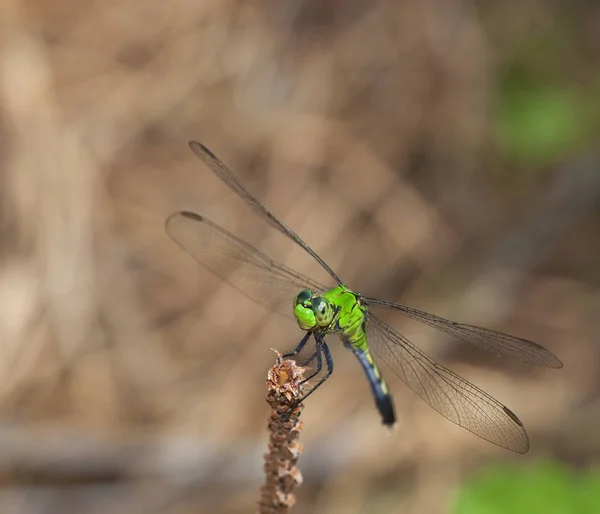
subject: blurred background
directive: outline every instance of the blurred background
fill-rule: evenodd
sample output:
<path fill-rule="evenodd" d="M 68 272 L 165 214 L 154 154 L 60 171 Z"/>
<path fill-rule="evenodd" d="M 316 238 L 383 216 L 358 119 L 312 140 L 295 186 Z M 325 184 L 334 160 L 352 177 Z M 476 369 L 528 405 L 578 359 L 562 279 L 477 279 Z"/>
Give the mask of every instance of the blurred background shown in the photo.
<path fill-rule="evenodd" d="M 200 267 L 164 233 L 164 220 L 179 208 L 197 211 L 287 264 L 322 281 L 327 277 L 310 258 L 253 214 L 188 150 L 187 141 L 195 138 L 210 147 L 278 217 L 295 229 L 354 290 L 538 341 L 563 359 L 563 370 L 544 369 L 493 357 L 427 329 L 387 318 L 423 350 L 516 411 L 528 429 L 532 450 L 523 457 L 493 446 L 440 417 L 385 368 L 395 399 L 399 423 L 391 435 L 382 427 L 366 381 L 352 354 L 336 343 L 332 349 L 337 367 L 331 379 L 306 404 L 300 466 L 303 477 L 294 513 L 433 513 L 600 512 L 600 69 L 600 3 L 588 0 L 424 1 L 144 1 L 96 2 L 3 0 L 0 6 L 0 505 L 1 513 L 243 513 L 255 511 L 267 438 L 266 372 L 275 360 L 270 348 L 288 350 L 302 337 L 296 323 L 261 308 Z"/>

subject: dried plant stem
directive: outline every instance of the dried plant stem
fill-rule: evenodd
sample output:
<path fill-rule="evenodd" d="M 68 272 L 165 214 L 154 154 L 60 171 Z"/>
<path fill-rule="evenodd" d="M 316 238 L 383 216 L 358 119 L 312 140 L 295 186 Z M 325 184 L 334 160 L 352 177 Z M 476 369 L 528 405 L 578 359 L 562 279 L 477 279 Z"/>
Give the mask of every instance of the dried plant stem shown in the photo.
<path fill-rule="evenodd" d="M 269 451 L 265 456 L 265 466 L 266 480 L 261 489 L 261 498 L 258 511 L 260 514 L 287 513 L 295 502 L 293 491 L 297 485 L 302 484 L 302 476 L 296 465 L 299 456 L 302 451 L 302 445 L 297 441 L 302 427 L 302 423 L 299 418 L 304 406 L 300 401 L 302 397 L 302 385 L 303 375 L 307 368 L 297 366 L 294 360 L 283 360 L 280 354 L 274 350 L 277 355 L 276 363 L 269 371 L 267 381 L 268 392 L 266 399 L 272 409 L 268 426 L 270 434 L 269 443 Z"/>

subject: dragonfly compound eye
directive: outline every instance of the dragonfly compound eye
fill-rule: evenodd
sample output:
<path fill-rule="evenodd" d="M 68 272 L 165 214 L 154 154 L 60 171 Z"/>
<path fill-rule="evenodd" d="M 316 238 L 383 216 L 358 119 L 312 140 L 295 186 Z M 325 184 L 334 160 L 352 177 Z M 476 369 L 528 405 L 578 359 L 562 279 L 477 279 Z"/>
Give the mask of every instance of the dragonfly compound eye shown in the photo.
<path fill-rule="evenodd" d="M 294 302 L 294 308 L 299 305 L 302 305 L 306 307 L 310 307 L 310 302 L 312 298 L 312 292 L 309 290 L 303 290 L 295 297 Z"/>
<path fill-rule="evenodd" d="M 311 302 L 313 311 L 315 316 L 315 320 L 317 324 L 321 327 L 326 327 L 330 325 L 332 321 L 333 317 L 333 309 L 330 302 L 324 297 L 317 296 L 312 298 Z"/>

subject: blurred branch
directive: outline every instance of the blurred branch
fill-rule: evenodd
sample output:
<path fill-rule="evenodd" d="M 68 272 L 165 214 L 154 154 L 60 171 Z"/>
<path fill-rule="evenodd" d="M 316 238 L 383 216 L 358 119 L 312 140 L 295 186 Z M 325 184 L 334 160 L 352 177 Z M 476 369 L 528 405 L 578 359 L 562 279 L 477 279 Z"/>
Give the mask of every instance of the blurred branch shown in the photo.
<path fill-rule="evenodd" d="M 150 435 L 145 437 L 137 430 L 121 436 L 96 432 L 84 427 L 80 429 L 64 426 L 1 424 L 0 429 L 0 483 L 45 484 L 107 483 L 118 480 L 131 481 L 160 480 L 187 485 L 238 483 L 257 484 L 261 478 L 256 462 L 264 451 L 263 444 L 244 441 L 238 443 L 232 442 L 225 448 L 200 435 Z M 321 436 L 303 455 L 303 466 L 313 483 L 319 483 L 345 469 L 361 450 L 360 445 L 348 446 L 348 439 L 340 437 L 338 432 Z"/>

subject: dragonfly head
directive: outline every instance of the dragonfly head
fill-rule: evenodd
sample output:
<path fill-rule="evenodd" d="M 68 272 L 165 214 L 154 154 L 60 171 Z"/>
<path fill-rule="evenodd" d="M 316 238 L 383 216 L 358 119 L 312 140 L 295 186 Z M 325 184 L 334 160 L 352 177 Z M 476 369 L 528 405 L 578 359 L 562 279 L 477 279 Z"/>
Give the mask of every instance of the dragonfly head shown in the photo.
<path fill-rule="evenodd" d="M 303 290 L 294 298 L 294 314 L 301 329 L 308 331 L 317 328 L 324 328 L 328 326 L 332 323 L 334 315 L 334 309 L 330 302 L 327 298 L 320 296 L 314 296 L 312 291 L 308 290 Z"/>

